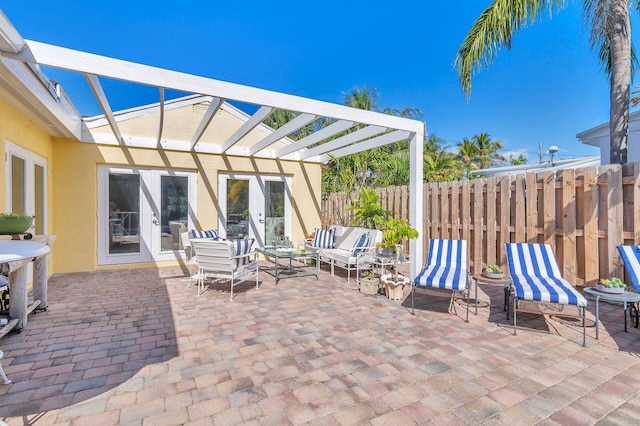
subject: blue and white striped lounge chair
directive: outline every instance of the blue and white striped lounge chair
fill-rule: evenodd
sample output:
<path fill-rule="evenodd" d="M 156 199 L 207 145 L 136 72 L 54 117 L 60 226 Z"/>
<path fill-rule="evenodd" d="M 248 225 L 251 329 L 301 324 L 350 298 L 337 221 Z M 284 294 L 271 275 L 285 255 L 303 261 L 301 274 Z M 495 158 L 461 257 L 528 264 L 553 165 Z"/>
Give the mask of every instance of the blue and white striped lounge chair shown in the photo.
<path fill-rule="evenodd" d="M 471 277 L 468 271 L 467 262 L 467 240 L 449 240 L 433 239 L 429 241 L 429 248 L 427 264 L 414 280 L 411 293 L 412 299 L 412 314 L 414 314 L 414 293 L 417 288 L 423 288 L 448 290 L 452 292 L 449 310 L 456 308 L 454 302 L 456 293 L 466 294 L 467 302 L 467 312 L 465 321 L 468 322 L 469 306 L 469 298 Z"/>
<path fill-rule="evenodd" d="M 626 271 L 630 278 L 632 283 L 632 286 L 636 293 L 640 293 L 640 246 L 618 246 L 617 248 L 623 260 Z M 634 326 L 638 328 L 640 320 L 640 313 L 636 304 L 634 303 L 629 311 L 631 320 L 635 322 Z M 625 331 L 626 329 L 626 316 L 625 318 Z M 627 289 L 628 290 L 632 289 L 630 285 Z"/>
<path fill-rule="evenodd" d="M 580 293 L 567 281 L 562 277 L 553 252 L 551 246 L 547 244 L 512 243 L 506 245 L 509 270 L 512 282 L 511 290 L 513 299 L 513 308 L 514 336 L 517 329 L 517 311 L 526 312 L 532 312 L 519 308 L 519 301 L 531 301 L 540 303 L 555 304 L 561 312 L 565 305 L 575 305 L 578 309 L 578 317 L 582 320 L 583 336 L 583 346 L 586 346 L 586 334 L 585 309 L 588 303 L 584 296 Z M 576 316 L 562 312 L 563 316 Z"/>

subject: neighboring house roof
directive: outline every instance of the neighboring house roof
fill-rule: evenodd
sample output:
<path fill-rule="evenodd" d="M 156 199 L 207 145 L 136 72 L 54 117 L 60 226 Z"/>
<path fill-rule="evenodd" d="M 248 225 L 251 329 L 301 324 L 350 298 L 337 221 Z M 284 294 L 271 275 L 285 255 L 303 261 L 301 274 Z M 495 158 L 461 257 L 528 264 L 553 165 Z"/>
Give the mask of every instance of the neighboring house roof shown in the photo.
<path fill-rule="evenodd" d="M 599 148 L 603 142 L 609 144 L 610 140 L 609 135 L 609 122 L 606 122 L 597 126 L 577 134 L 576 137 L 584 144 L 594 146 Z M 640 111 L 636 111 L 629 114 L 629 133 L 640 132 Z"/>
<path fill-rule="evenodd" d="M 496 167 L 478 170 L 473 171 L 474 175 L 487 176 L 511 176 L 534 172 L 552 171 L 555 172 L 561 170 L 593 166 L 597 167 L 600 166 L 600 155 L 588 156 L 567 159 L 562 159 L 551 161 L 513 166 Z"/>

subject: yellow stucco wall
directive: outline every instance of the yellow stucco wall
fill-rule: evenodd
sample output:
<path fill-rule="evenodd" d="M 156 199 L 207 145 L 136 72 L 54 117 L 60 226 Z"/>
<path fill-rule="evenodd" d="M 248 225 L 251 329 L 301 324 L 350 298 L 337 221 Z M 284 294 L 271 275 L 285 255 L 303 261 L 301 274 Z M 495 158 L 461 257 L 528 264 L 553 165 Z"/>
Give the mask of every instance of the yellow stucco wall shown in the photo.
<path fill-rule="evenodd" d="M 321 165 L 297 162 L 262 159 L 253 159 L 205 154 L 145 149 L 134 149 L 90 144 L 69 140 L 55 139 L 55 165 L 57 172 L 53 179 L 55 203 L 54 212 L 54 227 L 58 236 L 56 243 L 56 272 L 87 271 L 104 268 L 97 265 L 97 209 L 98 191 L 97 174 L 99 165 L 124 165 L 145 168 L 158 168 L 197 171 L 197 218 L 199 227 L 203 229 L 217 229 L 218 174 L 222 172 L 287 175 L 292 177 L 293 208 L 292 241 L 300 239 L 320 224 Z M 121 268 L 127 266 L 117 265 L 108 268 Z M 145 263 L 133 266 L 146 266 Z"/>
<path fill-rule="evenodd" d="M 0 100 L 0 152 L 5 153 L 7 141 L 19 146 L 38 155 L 46 160 L 48 169 L 47 184 L 49 191 L 46 208 L 48 213 L 47 224 L 47 234 L 53 234 L 52 208 L 54 200 L 51 196 L 52 180 L 52 175 L 54 174 L 53 161 L 54 150 L 52 138 L 48 134 L 26 118 L 1 99 Z M 1 161 L 0 166 L 0 204 L 2 213 L 7 211 L 6 189 L 6 161 Z M 49 265 L 50 274 L 55 268 L 55 261 L 54 256 L 50 256 Z"/>
<path fill-rule="evenodd" d="M 119 268 L 145 266 L 149 264 L 120 265 L 105 267 L 98 266 L 97 251 L 98 220 L 97 216 L 98 194 L 98 166 L 103 165 L 125 166 L 184 170 L 197 172 L 197 225 L 203 229 L 217 228 L 218 174 L 224 172 L 285 175 L 292 177 L 292 241 L 298 241 L 320 224 L 321 176 L 321 165 L 300 162 L 260 159 L 148 149 L 132 149 L 115 146 L 105 146 L 65 139 L 54 139 L 0 99 L 0 149 L 4 151 L 7 140 L 35 153 L 46 159 L 48 172 L 47 185 L 48 233 L 56 235 L 57 239 L 53 244 L 54 249 L 50 257 L 49 273 L 90 271 L 103 268 Z M 5 162 L 0 162 L 0 186 L 5 184 Z M 0 190 L 0 206 L 6 207 L 6 190 Z"/>

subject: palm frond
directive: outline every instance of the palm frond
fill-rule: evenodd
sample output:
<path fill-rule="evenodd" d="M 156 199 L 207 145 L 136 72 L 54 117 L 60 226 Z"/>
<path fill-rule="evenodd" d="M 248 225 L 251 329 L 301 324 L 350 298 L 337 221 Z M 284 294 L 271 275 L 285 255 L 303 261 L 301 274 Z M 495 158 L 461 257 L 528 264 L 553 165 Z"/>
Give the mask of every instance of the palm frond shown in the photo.
<path fill-rule="evenodd" d="M 514 33 L 539 18 L 545 7 L 552 16 L 556 9 L 560 9 L 565 6 L 568 0 L 496 0 L 488 6 L 475 22 L 464 40 L 455 57 L 454 62 L 462 88 L 466 95 L 470 97 L 471 89 L 471 82 L 473 75 L 491 64 L 502 46 L 510 49 L 512 38 Z"/>

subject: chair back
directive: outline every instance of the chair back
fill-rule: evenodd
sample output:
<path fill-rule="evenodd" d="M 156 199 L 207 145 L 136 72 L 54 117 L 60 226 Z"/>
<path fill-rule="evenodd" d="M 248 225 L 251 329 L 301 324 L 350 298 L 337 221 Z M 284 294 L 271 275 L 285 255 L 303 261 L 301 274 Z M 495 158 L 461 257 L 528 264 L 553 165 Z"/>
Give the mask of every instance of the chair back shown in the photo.
<path fill-rule="evenodd" d="M 458 269 L 467 270 L 467 240 L 455 240 L 431 239 L 429 242 L 429 251 L 427 261 L 427 266 L 447 265 L 452 267 L 459 266 Z"/>
<path fill-rule="evenodd" d="M 509 270 L 511 276 L 518 275 L 524 275 L 540 277 L 547 277 L 562 278 L 552 247 L 548 244 L 508 243 L 506 247 Z"/>
<path fill-rule="evenodd" d="M 201 240 L 192 240 L 191 243 L 196 255 L 196 259 L 199 269 L 204 272 L 233 272 L 236 268 L 236 260 L 231 258 L 230 247 L 229 242 L 225 241 Z"/>
<path fill-rule="evenodd" d="M 625 267 L 626 271 L 631 279 L 633 285 L 637 292 L 640 292 L 640 246 L 618 246 L 617 248 L 623 260 Z"/>

